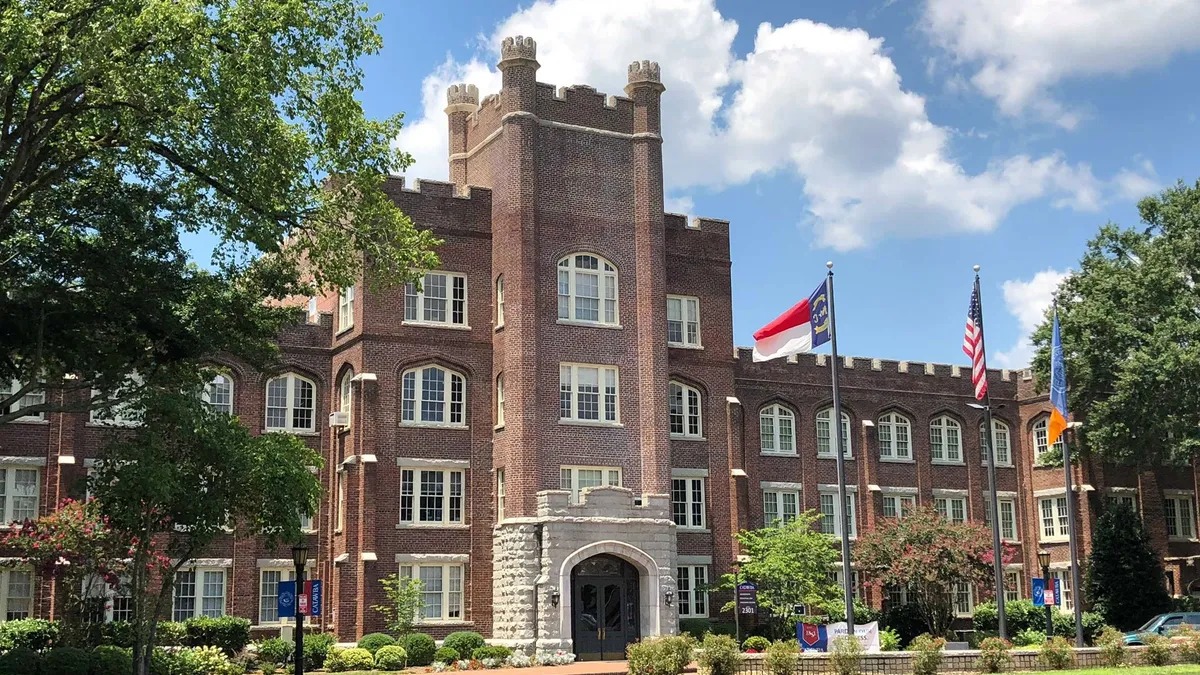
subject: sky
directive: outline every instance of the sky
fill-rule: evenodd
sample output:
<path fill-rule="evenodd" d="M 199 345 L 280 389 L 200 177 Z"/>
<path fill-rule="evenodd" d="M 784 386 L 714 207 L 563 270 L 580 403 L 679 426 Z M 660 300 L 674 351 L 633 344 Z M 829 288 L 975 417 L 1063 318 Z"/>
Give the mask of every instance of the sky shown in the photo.
<path fill-rule="evenodd" d="M 1042 318 L 1053 288 L 1077 263 L 1086 242 L 1105 221 L 1137 226 L 1136 200 L 1180 180 L 1195 182 L 1200 144 L 1200 30 L 1200 1 L 1188 0 L 549 0 L 520 4 L 490 0 L 443 0 L 437 3 L 369 0 L 370 11 L 381 13 L 382 52 L 365 60 L 364 106 L 370 117 L 405 113 L 406 126 L 396 142 L 416 158 L 410 178 L 447 178 L 445 89 L 454 82 L 476 83 L 482 96 L 499 90 L 498 55 L 502 37 L 521 34 L 538 41 L 539 80 L 560 86 L 587 83 L 606 93 L 621 94 L 631 60 L 658 60 L 664 84 L 662 130 L 667 211 L 731 220 L 735 341 L 750 346 L 753 332 L 816 288 L 830 259 L 834 262 L 839 351 L 845 355 L 965 364 L 961 344 L 975 264 L 980 265 L 989 366 L 1022 368 L 1030 358 L 1028 335 Z"/>

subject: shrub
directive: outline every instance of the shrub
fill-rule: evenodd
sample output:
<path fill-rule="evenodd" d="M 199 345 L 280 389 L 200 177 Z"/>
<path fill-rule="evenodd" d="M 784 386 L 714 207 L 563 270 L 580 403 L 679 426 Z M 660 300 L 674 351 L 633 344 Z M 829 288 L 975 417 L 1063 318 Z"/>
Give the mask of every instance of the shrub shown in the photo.
<path fill-rule="evenodd" d="M 627 649 L 628 665 L 630 675 L 678 675 L 690 664 L 696 641 L 689 635 L 678 636 L 665 636 L 647 639 L 631 644 Z"/>
<path fill-rule="evenodd" d="M 1029 629 L 1025 629 L 1016 633 L 1013 638 L 1013 644 L 1020 647 L 1031 646 L 1039 647 L 1045 643 L 1047 638 L 1043 631 Z"/>
<path fill-rule="evenodd" d="M 762 636 L 751 636 L 742 643 L 742 651 L 759 653 L 764 652 L 770 646 L 771 641 Z"/>
<path fill-rule="evenodd" d="M 832 649 L 831 662 L 835 671 L 840 675 L 858 675 L 860 672 L 862 657 L 864 650 L 858 639 L 851 635 L 843 635 L 834 639 L 831 645 Z"/>
<path fill-rule="evenodd" d="M 57 640 L 60 632 L 58 623 L 42 619 L 21 619 L 0 623 L 0 651 L 23 647 L 36 652 L 41 652 L 53 646 Z"/>
<path fill-rule="evenodd" d="M 576 657 L 575 654 L 562 650 L 558 650 L 553 652 L 546 651 L 538 652 L 534 658 L 536 665 L 553 666 L 567 665 L 574 662 Z"/>
<path fill-rule="evenodd" d="M 457 651 L 451 648 L 446 647 L 442 647 L 437 649 L 432 660 L 436 663 L 451 664 L 456 662 L 459 658 L 459 655 Z"/>
<path fill-rule="evenodd" d="M 365 649 L 374 655 L 380 647 L 396 645 L 396 640 L 389 635 L 384 633 L 373 633 L 364 636 L 357 642 L 357 647 Z"/>
<path fill-rule="evenodd" d="M 393 644 L 380 647 L 374 654 L 374 664 L 377 669 L 382 670 L 402 670 L 406 665 L 407 659 L 407 655 L 402 647 Z"/>
<path fill-rule="evenodd" d="M 1070 643 L 1063 637 L 1056 636 L 1046 641 L 1039 650 L 1038 659 L 1039 666 L 1051 670 L 1062 670 L 1072 666 L 1074 662 L 1074 654 Z"/>
<path fill-rule="evenodd" d="M 133 672 L 132 656 L 129 650 L 119 647 L 108 645 L 100 645 L 90 653 L 88 675 L 128 675 Z"/>
<path fill-rule="evenodd" d="M 795 640 L 780 640 L 769 645 L 766 651 L 765 666 L 770 675 L 792 675 L 796 668 L 797 662 L 798 646 Z"/>
<path fill-rule="evenodd" d="M 941 664 L 946 643 L 945 638 L 935 638 L 926 633 L 918 636 L 910 643 L 908 650 L 914 652 L 913 665 L 915 675 L 936 675 Z"/>
<path fill-rule="evenodd" d="M 345 665 L 345 670 L 371 670 L 374 665 L 374 657 L 368 650 L 356 647 L 341 651 L 341 663 Z"/>
<path fill-rule="evenodd" d="M 1155 634 L 1147 634 L 1142 637 L 1142 641 L 1145 646 L 1143 653 L 1143 657 L 1147 664 L 1153 666 L 1164 666 L 1170 663 L 1172 655 L 1170 640 L 1163 636 Z"/>
<path fill-rule="evenodd" d="M 183 646 L 186 636 L 186 630 L 183 623 L 175 622 L 161 622 L 157 624 L 155 633 L 156 637 L 155 642 L 157 645 L 165 647 Z"/>
<path fill-rule="evenodd" d="M 280 638 L 270 638 L 257 643 L 256 649 L 259 660 L 266 663 L 277 664 L 282 664 L 288 661 L 294 650 L 294 645 L 291 641 Z"/>
<path fill-rule="evenodd" d="M 245 670 L 231 662 L 222 649 L 216 646 L 207 646 L 181 650 L 169 658 L 171 675 L 241 675 Z"/>
<path fill-rule="evenodd" d="M 408 656 L 409 666 L 427 666 L 432 663 L 437 647 L 432 637 L 423 633 L 410 633 L 404 637 L 401 645 L 405 650 Z"/>
<path fill-rule="evenodd" d="M 881 629 L 879 632 L 880 646 L 880 651 L 899 651 L 901 647 L 901 641 L 899 633 L 892 629 Z"/>
<path fill-rule="evenodd" d="M 22 646 L 12 648 L 0 656 L 0 673 L 7 675 L 37 675 L 40 658 L 39 654 L 30 648 Z"/>
<path fill-rule="evenodd" d="M 90 661 L 89 654 L 81 649 L 70 647 L 57 647 L 50 650 L 42 656 L 39 671 L 41 675 L 77 675 L 88 672 Z"/>
<path fill-rule="evenodd" d="M 233 616 L 223 616 L 221 617 L 196 617 L 189 619 L 183 624 L 185 636 L 183 642 L 185 646 L 197 647 L 214 646 L 231 656 L 243 650 L 250 640 L 250 620 Z"/>
<path fill-rule="evenodd" d="M 306 671 L 319 669 L 324 665 L 329 651 L 337 639 L 330 633 L 311 633 L 305 635 L 303 639 L 303 655 Z"/>
<path fill-rule="evenodd" d="M 977 668 L 983 672 L 992 673 L 1002 672 L 1012 665 L 1013 660 L 1009 653 L 1010 645 L 1007 641 L 997 637 L 990 637 L 983 640 L 980 646 L 980 655 L 977 661 Z"/>
<path fill-rule="evenodd" d="M 739 671 L 743 659 L 736 640 L 730 636 L 710 634 L 704 637 L 701 646 L 701 652 L 698 659 L 701 670 L 708 675 L 734 675 Z"/>
<path fill-rule="evenodd" d="M 1200 663 L 1200 635 L 1190 624 L 1182 624 L 1171 630 L 1170 637 L 1177 648 L 1181 661 L 1188 663 Z"/>
<path fill-rule="evenodd" d="M 342 655 L 345 650 L 339 647 L 334 646 L 329 648 L 325 658 L 324 667 L 327 672 L 343 672 L 349 669 L 343 663 Z"/>
<path fill-rule="evenodd" d="M 1108 626 L 1100 633 L 1097 642 L 1100 647 L 1100 658 L 1104 665 L 1111 668 L 1116 668 L 1122 666 L 1125 660 L 1125 644 L 1123 634 L 1114 627 Z"/>
<path fill-rule="evenodd" d="M 264 663 L 260 665 L 260 669 L 263 675 L 276 675 L 278 669 L 278 665 L 273 663 Z"/>
<path fill-rule="evenodd" d="M 910 643 L 915 637 L 926 631 L 925 621 L 919 607 L 915 602 L 905 604 L 889 606 L 887 610 L 883 612 L 880 621 L 881 629 L 885 627 L 893 630 L 898 633 L 902 644 Z"/>
<path fill-rule="evenodd" d="M 459 653 L 461 659 L 470 659 L 475 649 L 486 645 L 484 638 L 478 633 L 470 631 L 462 631 L 449 634 L 443 641 L 443 647 L 454 649 Z"/>
<path fill-rule="evenodd" d="M 502 646 L 485 646 L 476 648 L 472 653 L 470 657 L 474 660 L 482 661 L 485 659 L 495 659 L 502 663 L 505 662 L 512 653 L 510 648 Z"/>
<path fill-rule="evenodd" d="M 123 621 L 115 621 L 100 624 L 100 644 L 125 648 L 133 647 L 135 635 L 134 627 L 131 623 Z"/>
<path fill-rule="evenodd" d="M 530 656 L 523 652 L 514 652 L 507 660 L 507 665 L 514 668 L 525 668 L 533 666 L 533 660 Z"/>

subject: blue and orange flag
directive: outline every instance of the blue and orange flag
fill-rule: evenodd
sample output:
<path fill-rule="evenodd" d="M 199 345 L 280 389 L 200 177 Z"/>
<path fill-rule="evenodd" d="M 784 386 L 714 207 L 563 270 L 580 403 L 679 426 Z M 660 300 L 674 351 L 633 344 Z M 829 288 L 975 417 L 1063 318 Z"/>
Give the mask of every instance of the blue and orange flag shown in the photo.
<path fill-rule="evenodd" d="M 1053 446 L 1067 427 L 1067 383 L 1057 311 L 1055 309 L 1053 324 L 1051 366 L 1050 401 L 1053 407 L 1048 424 L 1048 433 L 1047 446 Z"/>

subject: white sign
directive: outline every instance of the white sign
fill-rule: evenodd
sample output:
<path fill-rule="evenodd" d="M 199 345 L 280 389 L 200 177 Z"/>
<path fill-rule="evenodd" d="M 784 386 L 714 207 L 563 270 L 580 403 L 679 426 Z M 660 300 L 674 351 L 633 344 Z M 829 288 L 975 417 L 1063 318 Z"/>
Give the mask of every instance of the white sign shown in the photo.
<path fill-rule="evenodd" d="M 855 624 L 855 636 L 866 652 L 880 652 L 879 627 L 877 621 L 864 624 Z M 826 627 L 829 644 L 832 645 L 834 640 L 848 634 L 846 622 L 831 623 Z"/>

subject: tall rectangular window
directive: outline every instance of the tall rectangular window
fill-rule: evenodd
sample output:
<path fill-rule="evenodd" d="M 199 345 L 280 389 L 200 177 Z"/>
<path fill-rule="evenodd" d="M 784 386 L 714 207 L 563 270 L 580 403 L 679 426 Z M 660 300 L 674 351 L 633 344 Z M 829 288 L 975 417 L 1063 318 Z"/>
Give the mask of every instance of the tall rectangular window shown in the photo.
<path fill-rule="evenodd" d="M 607 424 L 616 424 L 620 421 L 618 394 L 619 382 L 618 371 L 616 367 L 578 364 L 560 364 L 560 420 L 566 420 Z"/>
<path fill-rule="evenodd" d="M 672 481 L 672 499 L 673 519 L 677 527 L 691 529 L 703 529 L 705 525 L 705 495 L 703 478 L 688 478 L 674 477 Z"/>
<path fill-rule="evenodd" d="M 1015 602 L 1021 600 L 1022 590 L 1022 575 L 1020 571 L 1011 571 L 1005 573 L 1005 600 L 1009 602 Z"/>
<path fill-rule="evenodd" d="M 355 290 L 354 286 L 349 286 L 342 289 L 339 295 L 339 332 L 346 330 L 354 325 L 354 306 Z"/>
<path fill-rule="evenodd" d="M 401 564 L 399 570 L 400 577 L 419 579 L 422 583 L 422 594 L 423 606 L 418 618 L 418 622 L 458 622 L 463 620 L 463 589 L 464 567 L 460 564 L 431 565 Z"/>
<path fill-rule="evenodd" d="M 346 505 L 346 474 L 344 470 L 337 471 L 337 498 L 336 521 L 336 530 L 340 532 L 344 528 Z"/>
<path fill-rule="evenodd" d="M 456 525 L 463 523 L 464 493 L 464 471 L 455 469 L 401 467 L 400 522 L 405 523 Z"/>
<path fill-rule="evenodd" d="M 1040 498 L 1039 505 L 1041 516 L 1041 540 L 1067 539 L 1069 535 L 1069 526 L 1066 496 L 1058 497 Z"/>
<path fill-rule="evenodd" d="M 889 495 L 885 494 L 883 497 L 883 513 L 884 517 L 902 519 L 915 508 L 915 497 L 910 495 Z"/>
<path fill-rule="evenodd" d="M 496 309 L 495 326 L 498 328 L 504 326 L 505 312 L 504 283 L 504 278 L 502 274 L 497 277 L 495 286 L 496 290 Z"/>
<path fill-rule="evenodd" d="M 1006 541 L 1013 542 L 1018 540 L 1015 523 L 1015 500 L 1003 498 L 998 500 L 1001 517 L 1000 524 L 1001 538 Z M 990 527 L 991 523 L 991 502 L 989 497 L 985 495 L 984 502 L 984 523 Z"/>
<path fill-rule="evenodd" d="M 3 611 L 2 618 L 6 621 L 30 618 L 32 614 L 34 577 L 31 571 L 23 569 L 0 569 L 0 607 Z"/>
<path fill-rule="evenodd" d="M 503 521 L 505 517 L 506 498 L 505 477 L 505 470 L 502 468 L 496 470 L 497 492 L 497 522 Z"/>
<path fill-rule="evenodd" d="M 581 491 L 586 488 L 604 486 L 622 486 L 621 470 L 616 467 L 586 466 L 562 466 L 560 470 L 560 489 L 571 491 L 571 503 L 578 503 Z"/>
<path fill-rule="evenodd" d="M 504 373 L 498 373 L 496 380 L 496 426 L 501 427 L 505 426 L 505 388 Z"/>
<path fill-rule="evenodd" d="M 407 284 L 405 292 L 405 312 L 404 319 L 406 323 L 457 326 L 466 326 L 466 311 L 467 293 L 466 276 L 459 274 L 440 272 L 426 273 L 420 290 L 412 283 Z"/>
<path fill-rule="evenodd" d="M 679 382 L 671 381 L 668 386 L 669 395 L 668 400 L 669 424 L 670 435 L 678 437 L 701 438 L 703 435 L 701 393 L 695 388 Z"/>
<path fill-rule="evenodd" d="M 962 523 L 966 521 L 966 502 L 965 498 L 949 498 L 943 497 L 934 499 L 935 510 L 944 518 L 955 523 Z"/>
<path fill-rule="evenodd" d="M 1193 502 L 1192 497 L 1182 496 L 1172 496 L 1164 499 L 1164 509 L 1167 533 L 1170 538 L 1183 539 L 1191 539 L 1195 537 Z"/>
<path fill-rule="evenodd" d="M 953 590 L 954 598 L 953 598 L 955 613 L 958 616 L 968 616 L 972 614 L 974 609 L 973 596 L 973 589 L 969 583 L 956 583 Z"/>
<path fill-rule="evenodd" d="M 763 491 L 764 515 L 764 525 L 769 527 L 788 523 L 797 519 L 800 492 L 796 490 L 785 490 L 769 489 Z"/>
<path fill-rule="evenodd" d="M 842 532 L 842 523 L 848 528 L 847 532 L 850 537 L 856 537 L 856 529 L 855 498 L 853 493 L 847 493 L 844 508 L 836 509 L 837 499 L 837 493 L 830 491 L 820 492 L 821 528 L 822 533 L 840 536 Z"/>
<path fill-rule="evenodd" d="M 1057 580 L 1060 586 L 1062 597 L 1060 604 L 1061 609 L 1065 611 L 1073 610 L 1073 590 L 1071 586 L 1072 575 L 1070 567 L 1068 566 L 1064 568 L 1050 570 L 1051 578 Z"/>
<path fill-rule="evenodd" d="M 0 466 L 0 515 L 4 523 L 23 522 L 27 520 L 33 520 L 38 517 L 39 469 L 14 466 Z"/>
<path fill-rule="evenodd" d="M 183 570 L 176 573 L 174 587 L 173 610 L 173 621 L 181 622 L 193 617 L 196 612 L 196 572 L 192 570 Z"/>
<path fill-rule="evenodd" d="M 707 565 L 685 565 L 677 567 L 678 612 L 680 618 L 704 618 L 708 616 Z"/>
<path fill-rule="evenodd" d="M 669 346 L 697 348 L 701 346 L 699 324 L 699 299 L 695 297 L 668 295 L 667 300 L 667 340 Z"/>

